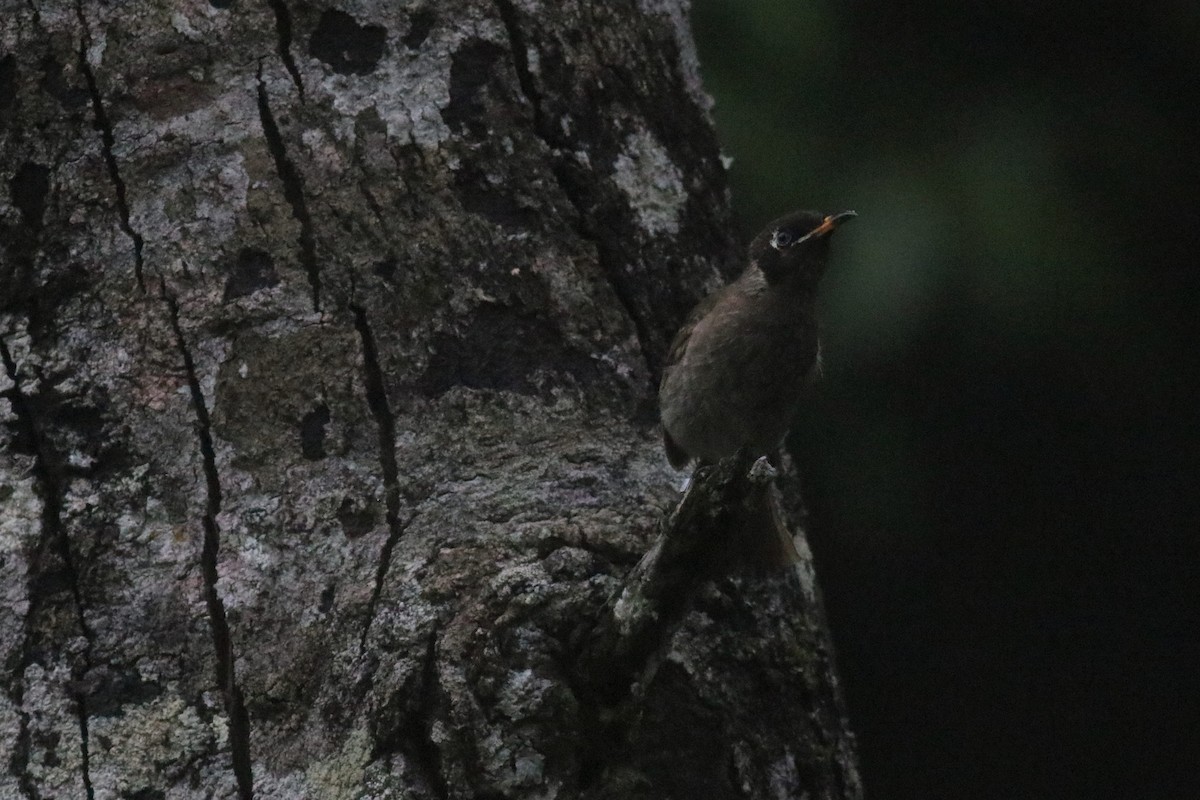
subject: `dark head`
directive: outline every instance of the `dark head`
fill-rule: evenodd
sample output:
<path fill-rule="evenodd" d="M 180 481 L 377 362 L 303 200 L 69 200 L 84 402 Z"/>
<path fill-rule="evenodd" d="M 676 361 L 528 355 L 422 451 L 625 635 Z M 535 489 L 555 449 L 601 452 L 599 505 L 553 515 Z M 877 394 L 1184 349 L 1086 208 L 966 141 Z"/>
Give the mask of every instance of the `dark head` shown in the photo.
<path fill-rule="evenodd" d="M 751 263 L 762 271 L 770 285 L 787 283 L 800 287 L 814 287 L 824 272 L 828 255 L 830 235 L 839 225 L 856 216 L 855 211 L 845 211 L 830 215 L 814 211 L 797 211 L 774 221 L 754 239 L 750 246 L 749 253 Z"/>

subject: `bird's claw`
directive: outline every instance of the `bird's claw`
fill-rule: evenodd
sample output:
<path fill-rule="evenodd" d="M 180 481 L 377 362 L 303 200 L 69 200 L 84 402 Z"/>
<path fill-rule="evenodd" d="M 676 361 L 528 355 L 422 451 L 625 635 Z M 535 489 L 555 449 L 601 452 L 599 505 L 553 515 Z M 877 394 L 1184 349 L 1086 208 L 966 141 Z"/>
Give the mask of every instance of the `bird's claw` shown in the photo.
<path fill-rule="evenodd" d="M 770 462 L 766 456 L 762 456 L 755 461 L 751 466 L 747 474 L 748 479 L 753 483 L 762 484 L 768 483 L 778 475 L 778 471 Z"/>

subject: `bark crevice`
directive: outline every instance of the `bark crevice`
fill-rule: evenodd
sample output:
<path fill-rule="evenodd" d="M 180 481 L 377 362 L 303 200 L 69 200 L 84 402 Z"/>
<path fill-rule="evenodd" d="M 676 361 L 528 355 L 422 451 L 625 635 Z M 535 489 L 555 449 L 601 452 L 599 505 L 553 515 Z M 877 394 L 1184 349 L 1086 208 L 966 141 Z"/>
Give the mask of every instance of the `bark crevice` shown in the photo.
<path fill-rule="evenodd" d="M 91 670 L 94 636 L 86 620 L 78 572 L 62 516 L 65 482 L 63 460 L 48 440 L 35 410 L 35 405 L 22 389 L 18 367 L 6 342 L 0 336 L 0 360 L 13 387 L 6 393 L 19 425 L 23 428 L 34 458 L 33 472 L 42 502 L 40 520 L 41 537 L 31 571 L 40 576 L 44 567 L 40 554 L 46 549 L 55 550 L 67 580 L 74 610 L 75 622 L 84 641 L 81 663 L 72 669 L 73 676 L 77 681 Z M 83 690 L 74 690 L 75 711 L 80 735 L 81 778 L 88 800 L 94 796 L 90 773 L 89 729 L 86 698 Z M 26 763 L 17 765 L 18 756 L 28 759 L 29 745 L 28 715 L 22 712 L 18 746 L 13 756 L 13 770 L 20 768 L 19 780 L 28 793 L 33 788 Z M 25 619 L 32 621 L 37 612 L 41 593 L 30 590 L 30 606 Z M 31 660 L 28 632 L 22 650 L 21 673 Z"/>
<path fill-rule="evenodd" d="M 401 522 L 399 473 L 395 449 L 395 419 L 388 400 L 376 342 L 365 309 L 358 304 L 350 304 L 355 326 L 360 338 L 367 403 L 377 425 L 379 457 L 383 480 L 385 500 L 385 517 L 389 534 L 381 548 L 372 592 L 368 605 L 361 641 L 363 650 L 390 565 L 393 550 L 411 519 Z"/>
<path fill-rule="evenodd" d="M 447 780 L 442 767 L 439 748 L 432 738 L 432 729 L 439 688 L 437 670 L 437 644 L 438 630 L 431 633 L 422 669 L 422 681 L 416 711 L 407 721 L 401 734 L 408 740 L 409 750 L 438 800 L 450 800 L 450 794 Z"/>
<path fill-rule="evenodd" d="M 658 375 L 658 366 L 650 345 L 653 340 L 646 322 L 639 313 L 630 290 L 621 278 L 621 264 L 613 249 L 596 230 L 590 221 L 590 206 L 586 187 L 572 177 L 569 169 L 560 153 L 565 143 L 546 118 L 541 93 L 537 88 L 534 76 L 529 66 L 527 46 L 513 0 L 493 0 L 504 26 L 508 38 L 519 89 L 529 103 L 533 113 L 534 133 L 550 151 L 550 168 L 555 181 L 575 210 L 574 228 L 577 234 L 596 248 L 599 266 L 626 315 L 633 324 L 641 353 L 652 376 Z"/>
<path fill-rule="evenodd" d="M 220 530 L 217 519 L 222 503 L 222 492 L 213 442 L 211 421 L 192 354 L 187 345 L 181 326 L 177 299 L 167 291 L 165 283 L 160 278 L 160 294 L 168 309 L 170 324 L 183 365 L 197 424 L 196 428 L 206 488 L 205 507 L 202 519 L 203 538 L 201 554 L 201 565 L 206 603 L 215 653 L 217 683 L 221 690 L 229 719 L 229 737 L 233 767 L 241 800 L 253 800 L 253 787 L 249 721 L 243 694 L 236 678 L 235 655 L 225 607 L 218 590 L 218 558 L 220 546 Z"/>
<path fill-rule="evenodd" d="M 16 688 L 10 692 L 10 698 L 17 710 L 18 720 L 18 729 L 8 766 L 9 774 L 16 778 L 18 786 L 25 797 L 31 800 L 40 800 L 40 796 L 28 769 L 29 754 L 31 743 L 31 735 L 29 727 L 29 714 L 22 709 L 23 697 L 23 690 L 20 686 L 21 680 L 16 680 L 14 684 Z"/>
<path fill-rule="evenodd" d="M 313 221 L 307 204 L 303 177 L 288 153 L 281 132 L 270 108 L 269 100 L 260 64 L 258 76 L 257 100 L 261 124 L 268 147 L 283 185 L 283 195 L 300 227 L 298 242 L 300 249 L 300 261 L 308 277 L 314 311 L 320 312 L 321 286 L 320 268 L 317 261 Z"/>
<path fill-rule="evenodd" d="M 140 291 L 146 292 L 144 273 L 144 238 L 132 225 L 126 184 L 122 176 L 114 153 L 115 137 L 113 128 L 104 105 L 96 76 L 87 58 L 87 54 L 91 41 L 81 3 L 76 5 L 76 10 L 82 32 L 78 57 L 79 68 L 85 79 L 93 111 L 93 128 L 101 135 L 103 159 L 115 191 L 120 228 L 130 239 L 133 245 L 135 278 Z"/>
<path fill-rule="evenodd" d="M 301 102 L 305 102 L 305 90 L 303 81 L 291 50 L 293 41 L 292 18 L 290 10 L 284 0 L 266 0 L 275 16 L 278 54 L 295 85 Z"/>

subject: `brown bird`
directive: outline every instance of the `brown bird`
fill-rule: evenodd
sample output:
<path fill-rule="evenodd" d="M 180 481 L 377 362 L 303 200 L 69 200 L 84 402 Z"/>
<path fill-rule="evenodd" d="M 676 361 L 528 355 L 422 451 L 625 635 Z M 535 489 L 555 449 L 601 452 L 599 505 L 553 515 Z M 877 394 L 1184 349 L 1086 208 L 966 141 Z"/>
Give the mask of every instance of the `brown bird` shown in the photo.
<path fill-rule="evenodd" d="M 665 448 L 670 464 L 680 469 L 693 459 L 710 464 L 748 447 L 757 455 L 769 455 L 779 447 L 790 426 L 803 389 L 819 366 L 819 332 L 815 314 L 816 287 L 826 268 L 831 232 L 857 214 L 850 210 L 831 215 L 800 210 L 772 222 L 749 246 L 749 265 L 737 280 L 706 298 L 693 310 L 674 339 L 663 374 L 659 394 Z"/>

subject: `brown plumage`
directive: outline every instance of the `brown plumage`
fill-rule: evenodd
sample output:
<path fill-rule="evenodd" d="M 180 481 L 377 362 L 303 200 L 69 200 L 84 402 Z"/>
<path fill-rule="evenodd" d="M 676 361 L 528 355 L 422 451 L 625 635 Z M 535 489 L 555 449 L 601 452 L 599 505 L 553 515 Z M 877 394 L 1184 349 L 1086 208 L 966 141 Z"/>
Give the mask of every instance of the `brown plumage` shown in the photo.
<path fill-rule="evenodd" d="M 856 215 L 852 210 L 833 215 L 801 210 L 776 220 L 756 237 L 749 247 L 749 265 L 738 279 L 704 299 L 691 313 L 676 336 L 668 356 L 659 391 L 665 450 L 672 465 L 679 469 L 693 459 L 712 463 L 748 446 L 757 456 L 773 453 L 788 431 L 803 389 L 819 363 L 819 333 L 814 311 L 816 287 L 826 267 L 830 235 L 837 226 Z"/>

